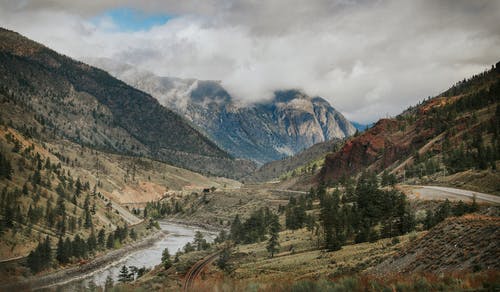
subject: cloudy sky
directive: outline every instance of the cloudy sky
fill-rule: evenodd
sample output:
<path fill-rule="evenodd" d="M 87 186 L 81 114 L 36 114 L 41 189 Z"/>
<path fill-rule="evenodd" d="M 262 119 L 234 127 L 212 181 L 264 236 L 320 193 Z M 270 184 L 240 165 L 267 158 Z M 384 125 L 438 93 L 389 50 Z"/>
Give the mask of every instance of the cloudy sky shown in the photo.
<path fill-rule="evenodd" d="M 220 80 L 232 95 L 242 100 L 253 101 L 269 98 L 274 90 L 292 88 L 303 89 L 307 94 L 323 96 L 350 119 L 361 122 L 371 122 L 381 117 L 396 114 L 425 97 L 437 94 L 459 80 L 482 71 L 500 60 L 500 1 L 492 0 L 367 1 L 336 0 L 328 1 L 270 0 L 266 1 L 190 0 L 97 1 L 81 0 L 0 0 L 0 26 L 17 31 L 62 53 L 78 59 L 89 57 L 104 57 L 119 60 L 153 72 L 158 75 Z"/>

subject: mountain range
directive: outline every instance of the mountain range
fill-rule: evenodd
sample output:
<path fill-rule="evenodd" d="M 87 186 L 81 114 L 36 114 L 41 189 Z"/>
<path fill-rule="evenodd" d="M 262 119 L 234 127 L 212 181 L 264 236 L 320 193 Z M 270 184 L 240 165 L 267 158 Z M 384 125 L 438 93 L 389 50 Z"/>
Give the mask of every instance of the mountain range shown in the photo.
<path fill-rule="evenodd" d="M 113 77 L 106 72 L 57 53 L 44 46 L 6 29 L 0 29 L 0 75 L 4 77 L 0 81 L 0 117 L 7 123 L 25 134 L 51 139 L 62 138 L 70 140 L 82 145 L 112 152 L 137 156 L 145 156 L 188 169 L 208 174 L 230 177 L 239 177 L 252 171 L 256 167 L 251 162 L 234 158 L 193 127 L 183 118 L 174 112 L 162 106 L 155 98 L 144 92 L 132 87 Z"/>
<path fill-rule="evenodd" d="M 295 154 L 317 143 L 350 136 L 356 132 L 356 128 L 339 112 L 332 107 L 326 100 L 320 97 L 312 97 L 299 90 L 288 90 L 276 91 L 272 99 L 250 104 L 246 104 L 233 97 L 219 82 L 169 77 L 161 77 L 149 72 L 140 70 L 127 64 L 120 63 L 109 59 L 97 59 L 93 58 L 86 61 L 107 71 L 111 74 L 129 84 L 152 95 L 163 105 L 184 117 L 195 127 L 212 139 L 219 146 L 235 157 L 250 159 L 260 164 L 284 158 Z"/>

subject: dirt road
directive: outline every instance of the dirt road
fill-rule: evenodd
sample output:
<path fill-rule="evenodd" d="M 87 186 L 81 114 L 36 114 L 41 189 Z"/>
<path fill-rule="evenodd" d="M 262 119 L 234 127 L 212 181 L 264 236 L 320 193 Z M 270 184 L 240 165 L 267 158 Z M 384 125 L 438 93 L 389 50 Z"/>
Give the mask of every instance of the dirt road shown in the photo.
<path fill-rule="evenodd" d="M 128 210 L 120 205 L 114 202 L 112 202 L 112 208 L 118 212 L 119 214 L 127 223 L 131 225 L 135 225 L 141 222 L 142 222 L 142 220 L 134 215 Z"/>
<path fill-rule="evenodd" d="M 477 202 L 491 203 L 496 204 L 500 204 L 500 196 L 497 196 L 483 193 L 466 190 L 447 187 L 433 186 L 411 186 L 406 185 L 400 187 L 409 197 L 413 199 L 430 200 L 443 200 L 447 199 L 455 201 L 471 201 L 475 195 Z"/>

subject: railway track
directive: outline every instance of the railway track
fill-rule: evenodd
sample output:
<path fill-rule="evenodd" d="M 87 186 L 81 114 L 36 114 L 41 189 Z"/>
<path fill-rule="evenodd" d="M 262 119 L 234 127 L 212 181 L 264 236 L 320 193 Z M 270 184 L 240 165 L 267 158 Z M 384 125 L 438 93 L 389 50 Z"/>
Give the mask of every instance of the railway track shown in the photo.
<path fill-rule="evenodd" d="M 184 282 L 184 284 L 183 291 L 187 292 L 192 290 L 193 285 L 196 278 L 200 275 L 204 268 L 210 264 L 219 256 L 220 252 L 220 251 L 217 252 L 199 261 L 194 265 L 191 268 L 186 275 Z"/>

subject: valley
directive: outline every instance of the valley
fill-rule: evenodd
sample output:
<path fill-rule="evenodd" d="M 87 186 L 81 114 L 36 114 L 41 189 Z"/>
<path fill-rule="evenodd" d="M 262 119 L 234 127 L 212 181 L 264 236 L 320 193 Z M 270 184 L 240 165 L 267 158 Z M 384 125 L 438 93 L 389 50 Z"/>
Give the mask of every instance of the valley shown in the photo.
<path fill-rule="evenodd" d="M 391 117 L 385 117 L 360 132 L 326 100 L 297 89 L 274 90 L 272 99 L 243 105 L 217 81 L 157 76 L 130 66 L 100 59 L 91 61 L 110 73 L 62 55 L 11 30 L 0 29 L 0 200 L 0 290 L 97 291 L 287 291 L 497 291 L 500 287 L 500 115 L 500 62 Z"/>

